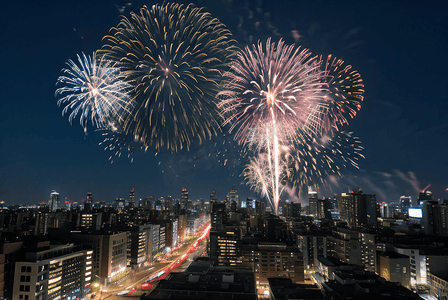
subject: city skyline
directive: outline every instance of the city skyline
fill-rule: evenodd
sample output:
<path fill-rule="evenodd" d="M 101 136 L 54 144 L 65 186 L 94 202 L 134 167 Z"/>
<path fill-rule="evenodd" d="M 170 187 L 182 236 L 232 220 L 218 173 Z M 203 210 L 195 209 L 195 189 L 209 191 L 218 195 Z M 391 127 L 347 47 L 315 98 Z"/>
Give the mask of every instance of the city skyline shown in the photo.
<path fill-rule="evenodd" d="M 5 29 L 0 35 L 5 43 L 0 52 L 6 58 L 1 75 L 3 98 L 0 116 L 2 134 L 0 172 L 0 200 L 10 204 L 31 204 L 48 201 L 52 190 L 59 192 L 62 200 L 79 201 L 86 198 L 87 192 L 92 192 L 94 201 L 112 201 L 116 198 L 127 198 L 131 189 L 135 188 L 137 200 L 151 196 L 180 198 L 181 189 L 185 187 L 193 200 L 200 198 L 208 199 L 211 192 L 216 191 L 219 199 L 224 199 L 231 189 L 237 189 L 241 198 L 250 197 L 256 198 L 240 175 L 246 162 L 231 134 L 198 144 L 194 144 L 189 152 L 184 151 L 174 154 L 163 152 L 156 155 L 153 149 L 134 153 L 132 164 L 125 153 L 111 164 L 108 158 L 115 153 L 103 150 L 101 133 L 89 127 L 86 135 L 76 120 L 70 125 L 54 97 L 56 81 L 68 59 L 75 60 L 77 54 L 90 54 L 102 46 L 101 38 L 114 26 L 118 24 L 120 15 L 152 3 L 134 2 L 131 7 L 114 5 L 106 1 L 47 4 L 26 1 L 19 3 L 6 3 L 2 13 L 2 24 Z M 443 117 L 447 108 L 447 60 L 443 55 L 447 49 L 447 43 L 439 37 L 446 36 L 447 22 L 441 12 L 445 10 L 434 2 L 422 4 L 344 2 L 341 7 L 325 2 L 306 2 L 299 4 L 291 1 L 264 1 L 260 7 L 249 1 L 249 7 L 253 12 L 253 18 L 242 12 L 242 5 L 233 4 L 220 11 L 221 6 L 205 0 L 196 4 L 203 6 L 228 26 L 241 46 L 245 46 L 253 35 L 252 43 L 272 37 L 309 48 L 312 53 L 333 54 L 342 58 L 360 72 L 365 84 L 365 99 L 357 116 L 346 129 L 362 140 L 364 160 L 359 161 L 360 171 L 350 167 L 343 171 L 344 178 L 330 183 L 330 188 L 320 190 L 319 197 L 361 188 L 365 193 L 376 194 L 378 201 L 398 202 L 400 196 L 405 195 L 416 199 L 419 191 L 429 185 L 436 199 L 448 198 L 447 161 L 444 149 L 448 146 L 446 136 L 448 122 Z M 237 16 L 242 16 L 244 32 L 237 29 L 238 21 Z M 291 200 L 297 201 L 292 191 Z"/>

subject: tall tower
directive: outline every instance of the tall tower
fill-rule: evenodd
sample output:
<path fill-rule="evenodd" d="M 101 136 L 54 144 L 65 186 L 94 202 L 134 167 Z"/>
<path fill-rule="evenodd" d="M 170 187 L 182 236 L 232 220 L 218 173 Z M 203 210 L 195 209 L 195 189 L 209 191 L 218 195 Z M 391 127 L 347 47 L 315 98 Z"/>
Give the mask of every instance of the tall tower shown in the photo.
<path fill-rule="evenodd" d="M 135 208 L 135 199 L 134 190 L 133 188 L 130 192 L 129 199 L 129 208 Z"/>
<path fill-rule="evenodd" d="M 309 204 L 308 209 L 308 214 L 313 216 L 313 217 L 317 218 L 318 214 L 318 194 L 312 186 L 309 186 L 308 189 Z"/>
<path fill-rule="evenodd" d="M 401 212 L 402 212 L 407 214 L 410 207 L 412 207 L 412 200 L 411 196 L 401 196 L 400 199 L 400 206 Z"/>
<path fill-rule="evenodd" d="M 92 209 L 93 203 L 92 205 L 93 201 L 93 197 L 91 192 L 88 192 L 87 195 L 84 206 L 84 211 L 89 211 Z"/>
<path fill-rule="evenodd" d="M 213 191 L 210 196 L 210 203 L 214 203 L 218 202 L 218 199 L 215 191 Z"/>
<path fill-rule="evenodd" d="M 237 210 L 239 210 L 241 206 L 240 202 L 239 201 L 239 195 L 237 194 L 237 190 L 235 190 L 231 189 L 229 195 L 229 203 L 231 207 L 232 203 L 235 203 Z"/>
<path fill-rule="evenodd" d="M 180 206 L 180 210 L 186 210 L 187 206 L 188 198 L 188 192 L 186 188 L 183 188 L 181 192 Z"/>
<path fill-rule="evenodd" d="M 54 190 L 53 190 L 50 196 L 50 199 L 48 204 L 50 212 L 52 212 L 56 211 L 59 205 L 59 193 L 58 193 Z"/>

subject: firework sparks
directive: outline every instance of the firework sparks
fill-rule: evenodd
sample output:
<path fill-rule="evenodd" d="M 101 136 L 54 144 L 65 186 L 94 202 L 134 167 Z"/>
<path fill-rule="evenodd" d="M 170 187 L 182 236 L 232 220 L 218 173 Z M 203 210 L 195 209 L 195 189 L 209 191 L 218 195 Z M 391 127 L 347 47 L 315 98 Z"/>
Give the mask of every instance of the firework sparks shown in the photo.
<path fill-rule="evenodd" d="M 248 47 L 237 55 L 237 59 L 230 64 L 232 70 L 226 74 L 229 79 L 224 91 L 218 94 L 224 99 L 218 105 L 225 119 L 224 124 L 231 124 L 231 131 L 237 127 L 236 137 L 244 144 L 253 145 L 257 143 L 260 150 L 266 152 L 268 167 L 273 172 L 267 172 L 271 178 L 269 182 L 272 193 L 272 201 L 275 212 L 277 214 L 280 191 L 281 170 L 280 165 L 280 146 L 289 144 L 296 135 L 297 130 L 308 131 L 313 131 L 318 121 L 315 108 L 323 93 L 324 89 L 323 79 L 325 72 L 321 70 L 320 63 L 307 49 L 302 50 L 293 46 L 285 46 L 282 40 L 277 44 L 273 43 L 269 39 L 265 46 L 260 43 L 252 49 Z M 264 142 L 258 143 L 261 138 Z"/>
<path fill-rule="evenodd" d="M 244 173 L 249 185 L 269 199 L 276 213 L 278 213 L 278 204 L 285 180 L 293 177 L 285 166 L 294 161 L 292 174 L 299 173 L 301 179 L 324 174 L 323 166 L 338 169 L 339 167 L 333 160 L 336 156 L 349 163 L 356 166 L 357 157 L 351 158 L 333 146 L 341 144 L 343 133 L 338 133 L 339 127 L 348 123 L 347 119 L 354 116 L 359 109 L 363 91 L 362 81 L 359 74 L 342 61 L 329 56 L 325 64 L 320 57 L 312 56 L 308 50 L 285 45 L 281 39 L 277 45 L 269 40 L 264 47 L 261 43 L 251 49 L 247 47 L 237 55 L 237 59 L 230 64 L 231 71 L 226 74 L 228 80 L 223 91 L 219 93 L 221 100 L 219 104 L 225 124 L 230 124 L 230 131 L 236 130 L 236 139 L 253 149 L 257 156 L 251 162 Z M 327 144 L 329 139 L 335 143 Z M 286 152 L 282 149 L 293 149 Z"/>
<path fill-rule="evenodd" d="M 327 58 L 325 66 L 325 81 L 327 84 L 327 92 L 324 97 L 327 108 L 326 114 L 328 119 L 327 128 L 331 125 L 337 132 L 341 126 L 348 125 L 348 118 L 352 118 L 356 116 L 358 110 L 360 110 L 363 99 L 364 88 L 363 81 L 360 74 L 355 70 L 353 70 L 351 65 L 346 64 L 344 61 L 333 56 L 329 55 Z"/>
<path fill-rule="evenodd" d="M 220 124 L 215 101 L 222 75 L 235 51 L 235 43 L 231 38 L 231 34 L 224 25 L 199 8 L 168 3 L 161 6 L 156 4 L 150 9 L 143 7 L 138 14 L 132 13 L 130 18 L 123 18 L 117 27 L 111 29 L 110 35 L 104 37 L 107 42 L 99 52 L 106 57 L 120 62 L 120 68 L 127 76 L 131 83 L 135 85 L 135 99 L 138 104 L 134 114 L 123 123 L 125 131 L 132 135 L 145 146 L 152 146 L 158 151 L 165 148 L 175 152 L 183 148 L 189 148 L 193 138 L 204 140 L 216 135 Z"/>
<path fill-rule="evenodd" d="M 113 163 L 115 157 L 120 158 L 123 153 L 127 152 L 127 156 L 130 161 L 133 162 L 133 157 L 134 151 L 139 149 L 144 150 L 141 144 L 135 141 L 133 136 L 126 134 L 122 126 L 119 122 L 115 121 L 109 121 L 107 125 L 99 129 L 102 133 L 103 141 L 98 144 L 105 146 L 104 150 L 111 151 L 111 155 L 108 160 Z"/>
<path fill-rule="evenodd" d="M 274 180 L 276 176 L 275 174 L 276 170 L 273 166 L 274 164 L 272 160 L 273 156 L 266 153 L 260 153 L 256 156 L 251 158 L 250 162 L 246 166 L 243 172 L 246 182 L 254 191 L 262 196 L 266 197 L 271 206 L 275 208 L 279 204 L 275 202 L 276 192 L 273 188 L 275 184 Z M 286 166 L 285 160 L 280 160 L 281 163 L 280 168 L 281 172 L 280 172 L 282 180 L 288 176 L 287 164 Z M 282 190 L 278 193 L 281 194 Z"/>
<path fill-rule="evenodd" d="M 57 89 L 55 95 L 63 97 L 58 100 L 59 107 L 64 104 L 63 115 L 70 111 L 69 119 L 70 123 L 79 115 L 80 123 L 83 126 L 85 131 L 90 118 L 92 124 L 98 128 L 105 126 L 109 119 L 119 119 L 128 114 L 132 108 L 133 104 L 128 95 L 131 85 L 125 81 L 123 75 L 113 62 L 105 59 L 97 59 L 95 52 L 92 57 L 82 54 L 82 57 L 77 56 L 79 65 L 70 59 L 67 63 L 68 68 L 62 70 L 65 75 L 59 77 L 56 84 L 64 84 L 64 86 Z"/>
<path fill-rule="evenodd" d="M 343 177 L 342 170 L 349 167 L 359 168 L 358 163 L 359 159 L 364 157 L 361 153 L 363 149 L 361 142 L 358 137 L 353 136 L 352 132 L 341 131 L 339 132 L 327 132 L 321 135 L 313 137 L 302 135 L 300 139 L 301 141 L 294 146 L 289 148 L 286 157 L 289 172 L 287 182 L 291 185 L 300 187 L 300 189 L 306 192 L 308 186 L 314 186 L 320 184 L 327 185 L 326 178 L 339 178 Z"/>
<path fill-rule="evenodd" d="M 275 121 L 276 126 L 281 129 L 282 138 L 293 139 L 298 129 L 314 131 L 314 120 L 316 116 L 316 107 L 319 103 L 325 90 L 325 85 L 323 81 L 326 73 L 320 69 L 321 62 L 315 57 L 311 57 L 311 53 L 306 49 L 295 48 L 294 46 L 285 46 L 282 40 L 276 45 L 269 40 L 264 47 L 261 42 L 251 50 L 248 46 L 237 55 L 237 59 L 230 64 L 231 71 L 224 74 L 229 78 L 224 90 L 218 94 L 223 98 L 218 105 L 222 112 L 226 124 L 231 124 L 230 132 L 237 128 L 236 138 L 242 142 L 252 144 L 252 140 L 254 129 Z"/>

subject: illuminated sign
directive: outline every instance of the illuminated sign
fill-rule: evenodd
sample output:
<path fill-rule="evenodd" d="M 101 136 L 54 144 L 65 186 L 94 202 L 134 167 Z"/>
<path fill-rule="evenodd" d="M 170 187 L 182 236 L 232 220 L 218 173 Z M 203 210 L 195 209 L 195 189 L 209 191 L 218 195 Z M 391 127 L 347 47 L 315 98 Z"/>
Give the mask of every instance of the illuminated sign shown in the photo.
<path fill-rule="evenodd" d="M 409 208 L 408 211 L 409 217 L 414 218 L 420 218 L 424 217 L 422 215 L 422 208 Z"/>

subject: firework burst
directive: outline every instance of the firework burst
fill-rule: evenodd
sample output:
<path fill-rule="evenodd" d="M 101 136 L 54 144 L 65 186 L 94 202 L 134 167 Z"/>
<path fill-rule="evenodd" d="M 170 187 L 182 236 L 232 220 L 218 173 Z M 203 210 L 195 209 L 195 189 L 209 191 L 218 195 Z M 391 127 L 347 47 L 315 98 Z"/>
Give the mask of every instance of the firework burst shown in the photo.
<path fill-rule="evenodd" d="M 324 91 L 323 79 L 325 74 L 321 69 L 320 61 L 307 50 L 285 45 L 281 39 L 278 44 L 272 43 L 269 39 L 264 46 L 260 43 L 251 49 L 247 47 L 237 55 L 237 59 L 230 64 L 231 71 L 226 73 L 228 80 L 224 91 L 219 93 L 223 100 L 218 105 L 225 120 L 223 124 L 231 124 L 230 131 L 238 127 L 235 137 L 243 144 L 257 145 L 259 154 L 257 160 L 267 161 L 269 170 L 267 174 L 272 178 L 264 186 L 268 185 L 271 191 L 274 211 L 278 212 L 278 203 L 281 192 L 281 169 L 280 148 L 291 143 L 296 134 L 297 130 L 314 132 L 320 117 L 319 101 Z M 269 157 L 262 160 L 262 156 Z"/>
<path fill-rule="evenodd" d="M 231 70 L 225 74 L 228 80 L 223 91 L 218 94 L 223 99 L 218 105 L 225 120 L 224 124 L 231 124 L 230 132 L 237 127 L 236 138 L 245 144 L 253 144 L 259 127 L 263 128 L 265 124 L 275 124 L 278 129 L 278 138 L 287 139 L 293 139 L 298 129 L 306 131 L 314 131 L 320 116 L 316 112 L 322 111 L 319 105 L 325 90 L 325 71 L 321 70 L 320 60 L 316 57 L 312 57 L 310 52 L 306 49 L 295 48 L 294 46 L 286 46 L 282 40 L 277 44 L 272 43 L 269 39 L 265 45 L 261 43 L 251 49 L 247 47 L 237 55 L 237 59 L 230 64 Z"/>
<path fill-rule="evenodd" d="M 92 57 L 82 54 L 82 58 L 78 55 L 78 64 L 71 60 L 67 62 L 68 67 L 62 70 L 65 75 L 59 77 L 56 83 L 65 85 L 57 89 L 55 95 L 61 97 L 58 101 L 58 106 L 65 105 L 62 111 L 63 115 L 71 111 L 69 118 L 70 124 L 79 115 L 80 123 L 86 130 L 89 119 L 93 125 L 98 128 L 105 126 L 110 119 L 120 119 L 127 115 L 132 109 L 133 104 L 129 98 L 130 84 L 125 81 L 123 75 L 113 62 L 103 58 L 97 59 L 95 52 Z"/>
<path fill-rule="evenodd" d="M 223 73 L 227 68 L 227 64 L 235 52 L 235 43 L 231 38 L 231 34 L 221 22 L 199 8 L 168 3 L 161 5 L 155 5 L 150 9 L 143 7 L 138 14 L 132 13 L 130 18 L 123 18 L 116 28 L 112 28 L 110 34 L 105 37 L 106 43 L 100 51 L 101 55 L 120 62 L 120 68 L 135 87 L 134 99 L 138 104 L 134 114 L 123 122 L 124 130 L 145 146 L 152 146 L 158 151 L 165 148 L 175 152 L 183 148 L 189 148 L 194 137 L 201 141 L 215 136 L 220 125 L 215 100 Z"/>
<path fill-rule="evenodd" d="M 344 155 L 340 150 L 336 150 L 336 145 L 341 146 L 341 142 L 346 134 L 338 132 L 340 126 L 348 123 L 347 119 L 354 117 L 362 102 L 363 85 L 359 74 L 341 60 L 329 56 L 325 63 L 321 57 L 314 56 L 307 50 L 284 45 L 282 39 L 277 45 L 268 40 L 265 46 L 261 43 L 251 49 L 247 47 L 237 55 L 237 59 L 230 64 L 232 70 L 226 73 L 227 81 L 224 91 L 220 92 L 221 101 L 218 105 L 224 119 L 224 124 L 230 124 L 230 131 L 236 130 L 235 138 L 255 151 L 255 156 L 244 172 L 249 185 L 269 199 L 276 213 L 278 213 L 278 202 L 284 186 L 295 178 L 308 183 L 313 176 L 322 176 L 327 166 L 331 170 L 340 169 L 333 159 L 337 157 L 356 165 L 355 160 Z"/>

